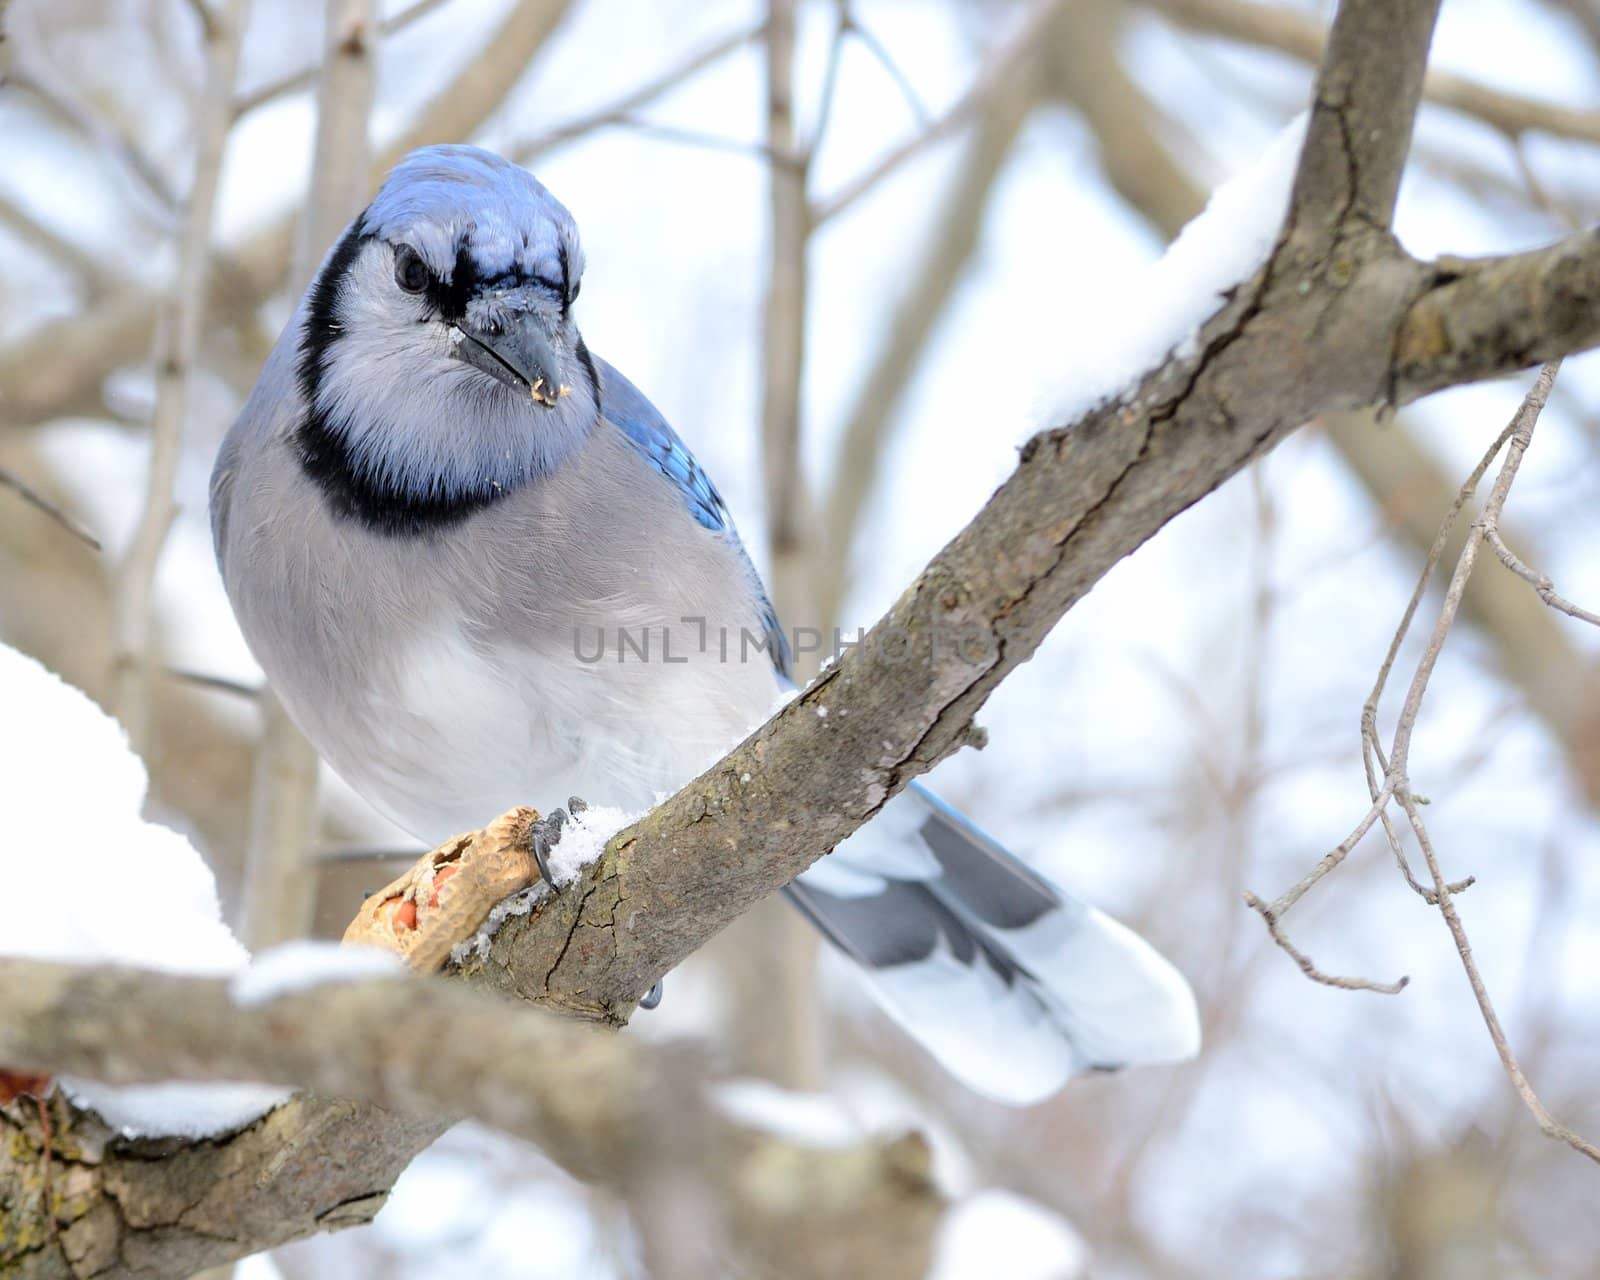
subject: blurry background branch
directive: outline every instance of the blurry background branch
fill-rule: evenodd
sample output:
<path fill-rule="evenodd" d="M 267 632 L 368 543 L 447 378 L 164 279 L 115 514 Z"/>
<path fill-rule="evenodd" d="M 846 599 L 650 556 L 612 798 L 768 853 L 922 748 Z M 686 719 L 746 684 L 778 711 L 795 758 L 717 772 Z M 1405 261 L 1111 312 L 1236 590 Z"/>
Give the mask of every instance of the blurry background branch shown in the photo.
<path fill-rule="evenodd" d="M 318 838 L 318 758 L 269 689 L 262 697 L 263 734 L 255 765 L 243 892 L 242 937 L 255 950 L 310 933 L 318 878 L 310 869 Z M 376 0 L 328 0 L 311 185 L 300 223 L 289 280 L 291 297 L 305 292 L 322 258 L 367 198 L 365 178 L 370 162 L 369 125 L 375 89 L 375 40 L 379 38 Z"/>
<path fill-rule="evenodd" d="M 149 749 L 149 679 L 152 663 L 154 592 L 157 569 L 176 510 L 174 488 L 206 309 L 210 272 L 212 224 L 226 140 L 231 120 L 230 105 L 248 7 L 244 0 L 232 0 L 201 25 L 206 58 L 205 93 L 197 111 L 195 168 L 187 203 L 177 279 L 156 320 L 156 401 L 150 429 L 152 445 L 143 514 L 130 546 L 118 569 L 114 598 L 113 707 L 138 752 Z"/>
<path fill-rule="evenodd" d="M 614 1187 L 634 1206 L 651 1275 L 667 1280 L 694 1280 L 733 1264 L 743 1273 L 818 1278 L 855 1273 L 912 1280 L 925 1275 L 941 1199 L 928 1178 L 928 1150 L 916 1139 L 844 1149 L 818 1149 L 729 1121 L 707 1093 L 704 1065 L 686 1050 L 653 1046 L 534 1010 L 510 1010 L 502 1002 L 432 979 L 400 978 L 323 986 L 244 1008 L 231 997 L 228 982 L 132 969 L 0 960 L 0 1060 L 127 1084 L 174 1078 L 260 1080 L 377 1104 L 344 1112 L 364 1128 L 356 1142 L 394 1147 L 469 1115 L 527 1139 L 578 1175 Z M 124 1221 L 112 1236 L 91 1241 L 82 1229 L 68 1245 L 106 1258 L 147 1257 L 167 1275 L 283 1242 L 285 1224 L 238 1215 L 225 1233 L 195 1230 L 201 1216 L 185 1214 L 185 1221 Z M 677 1219 L 652 1233 L 649 1200 L 660 1195 L 662 1180 L 674 1184 Z M 105 1175 L 104 1167 L 68 1148 L 64 1158 Z M 418 1125 L 401 1124 L 379 1107 L 420 1117 Z M 823 1247 L 793 1248 L 810 1235 Z M 684 1194 L 704 1182 L 706 1196 Z"/>
<path fill-rule="evenodd" d="M 1258 3 L 1254 0 L 1139 0 L 1149 6 L 1194 30 L 1269 48 L 1315 64 L 1323 53 L 1323 29 L 1313 17 L 1281 5 Z M 1498 90 L 1469 78 L 1432 69 L 1425 80 L 1424 95 L 1429 102 L 1476 117 L 1512 139 L 1532 130 L 1590 142 L 1600 142 L 1600 110 L 1576 110 Z"/>

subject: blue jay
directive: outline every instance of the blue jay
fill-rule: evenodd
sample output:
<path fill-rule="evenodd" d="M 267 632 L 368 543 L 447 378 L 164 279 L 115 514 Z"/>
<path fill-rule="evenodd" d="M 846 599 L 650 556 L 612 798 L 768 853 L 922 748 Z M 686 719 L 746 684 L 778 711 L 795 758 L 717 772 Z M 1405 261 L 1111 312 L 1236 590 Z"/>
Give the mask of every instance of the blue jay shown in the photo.
<path fill-rule="evenodd" d="M 211 484 L 212 525 L 221 574 L 243 633 L 290 715 L 342 778 L 402 828 L 431 845 L 543 793 L 638 809 L 683 784 L 765 718 L 788 683 L 788 652 L 767 596 L 715 486 L 646 396 L 584 344 L 574 317 L 585 262 L 573 218 L 527 171 L 476 147 L 433 146 L 409 154 L 328 254 L 221 448 Z M 915 785 L 786 889 L 791 902 L 861 970 L 880 1004 L 954 1075 L 982 1094 L 1017 1105 L 1044 1098 L 1078 1071 L 1186 1059 L 1198 1050 L 1199 1026 L 1192 992 L 1177 971 L 1136 934 L 1037 875 L 925 789 Z M 672 660 L 593 660 L 595 640 L 663 633 L 672 636 Z M 766 644 L 719 644 L 721 636 L 764 638 Z"/>

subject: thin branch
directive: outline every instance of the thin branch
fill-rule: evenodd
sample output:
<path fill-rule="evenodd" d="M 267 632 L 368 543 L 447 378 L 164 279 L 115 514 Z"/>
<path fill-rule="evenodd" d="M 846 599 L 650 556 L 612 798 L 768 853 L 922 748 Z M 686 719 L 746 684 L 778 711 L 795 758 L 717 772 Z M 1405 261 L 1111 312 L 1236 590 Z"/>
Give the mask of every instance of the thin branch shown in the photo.
<path fill-rule="evenodd" d="M 103 551 L 102 544 L 81 522 L 56 503 L 45 497 L 12 472 L 0 467 L 0 486 L 14 492 L 24 501 L 51 519 L 79 540 L 97 552 Z"/>
<path fill-rule="evenodd" d="M 1457 616 L 1481 546 L 1491 540 L 1559 368 L 1559 361 L 1547 362 L 1513 418 L 1471 474 L 1442 523 L 1362 713 L 1362 742 L 1369 786 L 1375 789 L 1373 805 L 1363 822 L 1367 829 L 1392 798 L 1399 805 L 1426 863 L 1432 884 L 1431 890 L 1414 880 L 1397 834 L 1385 815 L 1385 828 L 1391 848 L 1408 884 L 1444 917 L 1493 1044 L 1513 1087 L 1543 1132 L 1600 1164 L 1600 1148 L 1554 1120 L 1533 1090 L 1509 1042 L 1477 965 L 1453 898 L 1474 883 L 1473 877 L 1448 883 L 1420 812 L 1422 799 L 1413 792 L 1408 773 L 1411 744 L 1428 686 Z M 1401 646 L 1443 550 L 1452 524 L 1501 450 L 1506 454 L 1479 519 L 1475 521 L 1461 550 L 1434 625 L 1410 681 L 1386 759 L 1376 728 L 1378 703 Z M 1330 979 L 1314 970 L 1309 959 L 1292 947 L 1279 928 L 1281 914 L 1300 896 L 1294 892 L 1269 908 L 1249 894 L 1245 901 L 1262 916 L 1274 941 L 1295 959 L 1308 976 L 1331 985 L 1370 985 Z M 1333 867 L 1320 867 L 1301 883 L 1307 888 Z M 1380 787 L 1373 761 L 1384 773 Z"/>
<path fill-rule="evenodd" d="M 819 114 L 805 148 L 808 165 L 816 155 L 824 142 L 836 100 L 838 80 L 846 37 L 852 28 L 852 16 L 849 0 L 836 0 L 836 21 L 821 88 Z"/>
<path fill-rule="evenodd" d="M 247 0 L 230 0 L 214 17 L 206 49 L 206 90 L 198 113 L 195 172 L 187 206 L 177 279 L 157 321 L 155 360 L 157 384 L 156 403 L 151 429 L 151 454 L 143 512 L 131 544 L 119 568 L 114 600 L 113 705 L 137 751 L 148 746 L 148 679 L 154 642 L 153 597 L 156 574 L 169 529 L 177 513 L 174 489 L 191 383 L 205 321 L 209 281 L 212 224 L 224 149 L 232 118 L 229 108 L 238 61 Z"/>
<path fill-rule="evenodd" d="M 624 115 L 606 122 L 603 127 L 621 128 L 666 142 L 744 156 L 768 163 L 776 168 L 794 168 L 799 163 L 791 155 L 775 153 L 769 146 L 760 142 L 726 136 L 667 124 L 632 115 Z"/>
<path fill-rule="evenodd" d="M 323 63 L 314 63 L 295 72 L 265 84 L 237 98 L 234 105 L 235 120 L 278 98 L 316 86 L 323 69 Z M 377 24 L 376 30 L 379 36 L 388 37 L 398 33 L 447 4 L 451 0 L 416 0 L 410 6 Z"/>
<path fill-rule="evenodd" d="M 93 148 L 110 159 L 142 199 L 138 205 L 166 229 L 172 229 L 177 223 L 178 201 L 165 176 L 133 142 L 71 92 L 28 68 L 20 69 L 13 67 L 6 79 L 6 85 L 29 93 L 54 116 L 87 138 Z"/>
<path fill-rule="evenodd" d="M 1278 916 L 1269 905 L 1250 892 L 1244 894 L 1245 904 L 1260 914 L 1273 941 L 1293 959 L 1307 977 L 1318 983 L 1339 989 L 1372 991 L 1381 994 L 1398 994 L 1410 983 L 1409 976 L 1403 976 L 1392 982 L 1328 974 L 1318 969 L 1310 958 L 1294 946 L 1283 931 Z"/>
<path fill-rule="evenodd" d="M 1241 0 L 1141 0 L 1145 5 L 1196 31 L 1275 50 L 1312 63 L 1320 62 L 1326 44 L 1320 23 L 1310 15 L 1283 4 L 1246 3 Z M 1514 140 L 1532 130 L 1600 144 L 1600 111 L 1574 109 L 1492 88 L 1470 78 L 1442 70 L 1429 70 L 1422 88 L 1426 101 L 1472 116 Z"/>
<path fill-rule="evenodd" d="M 1554 1120 L 1531 1087 L 1507 1037 L 1472 953 L 1470 943 L 1421 816 L 1417 801 L 1405 777 L 1411 737 L 1429 679 L 1448 636 L 1487 532 L 1499 519 L 1560 365 L 1558 360 L 1546 363 L 1513 420 L 1513 432 L 1506 455 L 1481 515 L 1459 557 L 1437 621 L 1411 683 L 1397 728 L 1392 753 L 1391 774 L 1397 777 L 1396 792 L 1428 867 L 1440 911 L 1449 929 L 1491 1039 L 1511 1083 L 1543 1132 L 1600 1164 L 1600 1148 Z"/>
<path fill-rule="evenodd" d="M 1507 457 L 1486 501 L 1485 511 L 1464 546 L 1447 590 L 1440 614 L 1406 694 L 1393 739 L 1389 769 L 1404 779 L 1408 767 L 1410 746 L 1423 699 L 1446 638 L 1456 616 L 1477 557 L 1483 525 L 1496 519 L 1502 510 L 1538 416 L 1542 410 L 1561 362 L 1553 361 L 1545 365 L 1514 419 Z"/>
<path fill-rule="evenodd" d="M 848 32 L 863 44 L 898 88 L 919 127 L 926 129 L 934 123 L 932 115 L 909 78 L 883 42 L 861 22 L 859 15 L 851 8 L 847 8 Z"/>
<path fill-rule="evenodd" d="M 760 357 L 761 414 L 760 449 L 767 528 L 768 581 L 778 616 L 796 626 L 815 624 L 811 569 L 819 541 L 802 457 L 802 401 L 809 285 L 809 150 L 803 150 L 796 116 L 796 85 L 798 0 L 767 0 L 764 46 L 766 144 L 775 155 L 803 155 L 799 165 L 769 165 L 767 188 L 768 256 L 763 303 Z M 738 1048 L 745 1069 L 797 1089 L 816 1090 L 823 1079 L 821 1012 L 816 975 L 816 933 L 776 902 L 759 904 L 747 928 L 734 990 L 738 1006 L 732 1022 L 740 1031 Z M 796 677 L 803 682 L 815 668 L 814 655 L 796 655 Z"/>
<path fill-rule="evenodd" d="M 1555 591 L 1552 580 L 1546 575 L 1531 568 L 1513 553 L 1504 541 L 1496 523 L 1485 527 L 1485 537 L 1500 560 L 1509 570 L 1533 586 L 1541 600 L 1549 607 L 1576 619 L 1600 627 L 1600 615 L 1578 606 Z"/>
<path fill-rule="evenodd" d="M 688 81 L 705 69 L 760 37 L 766 29 L 766 20 L 734 32 L 702 49 L 604 106 L 532 138 L 514 144 L 507 150 L 519 164 L 529 164 L 535 158 L 557 147 L 608 125 L 625 124 L 640 127 L 634 113 Z"/>
<path fill-rule="evenodd" d="M 996 88 L 1006 84 L 1031 55 L 1064 0 L 1035 0 L 1011 37 L 988 55 L 970 86 L 946 111 L 915 136 L 890 151 L 856 177 L 846 182 L 835 194 L 813 204 L 811 216 L 812 226 L 819 226 L 846 210 L 914 157 L 961 126 Z"/>
<path fill-rule="evenodd" d="M 185 6 L 195 18 L 200 28 L 202 43 L 209 46 L 222 35 L 217 17 L 205 0 L 185 0 Z"/>
<path fill-rule="evenodd" d="M 309 933 L 314 913 L 317 878 L 308 865 L 317 842 L 319 769 L 317 755 L 269 689 L 262 697 L 263 725 L 254 768 L 244 874 L 242 933 L 246 944 L 256 950 Z M 290 270 L 290 292 L 303 293 L 325 253 L 365 199 L 365 175 L 370 162 L 369 130 L 376 75 L 376 0 L 327 0 L 321 80 L 317 95 L 318 122 L 310 190 Z"/>
<path fill-rule="evenodd" d="M 262 688 L 221 676 L 168 666 L 166 673 L 170 678 L 210 691 L 223 693 L 255 702 L 261 700 Z"/>
<path fill-rule="evenodd" d="M 950 302 L 975 249 L 992 188 L 1036 100 L 1036 83 L 1032 76 L 1002 88 L 984 102 L 930 237 L 910 267 L 900 274 L 901 284 L 877 355 L 848 412 L 837 457 L 831 469 L 824 514 L 820 526 L 827 541 L 826 554 L 818 557 L 817 626 L 837 626 L 851 579 L 853 552 L 869 499 L 874 492 L 905 390 Z"/>
<path fill-rule="evenodd" d="M 7 200 L 0 200 L 0 222 L 20 238 L 72 272 L 86 292 L 92 297 L 100 290 L 100 282 L 105 266 L 92 255 L 67 238 Z"/>
<path fill-rule="evenodd" d="M 1272 920 L 1281 918 L 1312 888 L 1347 858 L 1349 854 L 1371 829 L 1392 796 L 1393 786 L 1385 785 L 1374 798 L 1367 811 L 1345 839 L 1323 856 L 1314 867 L 1288 890 L 1273 901 L 1262 914 Z"/>

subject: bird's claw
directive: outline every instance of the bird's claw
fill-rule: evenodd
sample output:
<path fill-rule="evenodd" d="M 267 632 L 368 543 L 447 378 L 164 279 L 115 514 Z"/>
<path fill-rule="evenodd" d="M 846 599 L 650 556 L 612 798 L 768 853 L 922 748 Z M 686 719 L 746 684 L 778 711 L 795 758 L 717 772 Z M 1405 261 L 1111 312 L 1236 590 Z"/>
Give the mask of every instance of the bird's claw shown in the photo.
<path fill-rule="evenodd" d="M 653 1010 L 660 1004 L 663 994 L 663 980 L 657 980 L 643 997 L 638 1001 L 638 1007 L 647 1010 Z"/>
<path fill-rule="evenodd" d="M 572 818 L 577 819 L 590 807 L 581 797 L 571 796 L 568 800 L 566 809 L 556 808 L 549 814 L 531 824 L 529 830 L 529 845 L 541 877 L 552 892 L 559 891 L 552 874 L 549 863 L 550 853 L 559 842 L 570 812 Z"/>
<path fill-rule="evenodd" d="M 538 820 L 531 825 L 529 833 L 529 845 L 540 876 L 553 893 L 557 888 L 549 864 L 549 853 L 559 841 L 562 827 L 566 819 L 566 813 L 558 807 L 547 816 Z"/>

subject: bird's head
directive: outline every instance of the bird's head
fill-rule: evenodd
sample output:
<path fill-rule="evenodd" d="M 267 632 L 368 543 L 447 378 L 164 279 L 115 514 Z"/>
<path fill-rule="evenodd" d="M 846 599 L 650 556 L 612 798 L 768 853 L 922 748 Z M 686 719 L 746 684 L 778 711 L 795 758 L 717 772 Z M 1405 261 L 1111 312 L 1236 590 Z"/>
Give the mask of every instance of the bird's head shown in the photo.
<path fill-rule="evenodd" d="M 489 152 L 466 146 L 433 146 L 410 153 L 393 171 L 374 200 L 329 253 L 301 309 L 297 372 L 307 412 L 298 434 L 304 464 L 344 509 L 382 525 L 405 527 L 467 513 L 554 469 L 583 442 L 598 416 L 599 380 L 572 315 L 584 263 L 577 230 L 569 212 L 527 171 Z"/>

